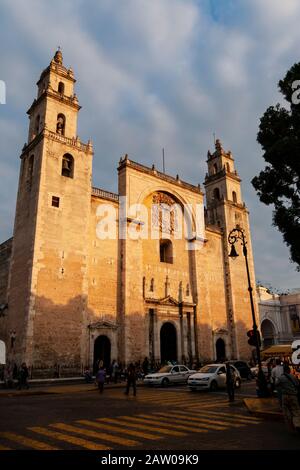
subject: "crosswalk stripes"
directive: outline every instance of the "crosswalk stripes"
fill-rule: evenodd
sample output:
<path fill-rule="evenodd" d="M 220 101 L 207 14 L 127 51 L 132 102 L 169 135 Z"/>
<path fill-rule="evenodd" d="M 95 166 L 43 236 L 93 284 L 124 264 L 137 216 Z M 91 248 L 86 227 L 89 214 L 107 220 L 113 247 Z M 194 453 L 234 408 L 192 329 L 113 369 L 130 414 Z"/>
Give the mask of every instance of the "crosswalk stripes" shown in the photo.
<path fill-rule="evenodd" d="M 29 448 L 37 450 L 59 450 L 59 448 L 50 445 L 46 443 L 42 442 L 29 438 L 25 436 L 10 432 L 2 432 L 1 434 L 0 432 L 0 437 L 22 445 Z"/>
<path fill-rule="evenodd" d="M 158 440 L 162 438 L 162 437 L 157 435 L 135 430 L 129 429 L 125 429 L 119 426 L 111 425 L 102 422 L 100 423 L 87 420 L 79 420 L 78 423 L 81 424 L 97 428 L 98 429 L 107 430 L 111 432 L 122 433 L 126 434 L 126 435 L 145 439 L 146 440 Z"/>
<path fill-rule="evenodd" d="M 21 434 L 10 432 L 1 432 L 0 436 L 3 440 L 0 446 L 0 450 L 10 450 L 17 445 L 17 448 L 31 448 L 37 450 L 56 450 L 60 448 L 80 448 L 92 450 L 102 450 L 117 449 L 121 447 L 133 447 L 142 446 L 145 441 L 152 441 L 186 436 L 190 434 L 215 432 L 255 425 L 263 422 L 259 418 L 231 410 L 206 409 L 200 402 L 198 409 L 174 407 L 170 412 L 170 407 L 148 413 L 137 413 L 129 416 L 125 415 L 113 417 L 104 417 L 87 420 L 82 419 L 69 423 L 50 423 L 46 426 L 42 427 L 37 426 L 29 427 Z M 37 437 L 39 439 L 32 439 L 32 432 Z M 57 447 L 56 443 L 63 443 Z"/>
<path fill-rule="evenodd" d="M 229 423 L 223 420 L 217 419 L 211 420 L 211 418 L 208 418 L 199 413 L 198 417 L 195 417 L 195 415 L 190 415 L 185 412 L 180 411 L 176 411 L 176 413 L 169 414 L 167 413 L 159 413 L 161 412 L 154 413 L 163 416 L 164 416 L 168 418 L 175 418 L 189 420 L 193 422 L 197 422 L 210 424 L 212 423 L 215 425 L 223 427 L 228 427 Z M 243 424 L 239 423 L 230 422 L 230 427 L 235 428 L 237 428 L 243 426 Z"/>
<path fill-rule="evenodd" d="M 166 404 L 171 405 L 175 407 L 198 409 L 199 407 L 204 408 L 214 408 L 218 406 L 228 406 L 228 399 L 222 396 L 217 396 L 213 394 L 207 395 L 209 394 L 201 395 L 200 393 L 196 394 L 192 394 L 189 392 L 180 392 L 180 395 L 173 392 L 168 392 L 164 391 L 163 394 L 157 394 L 156 391 L 142 390 L 135 399 L 138 401 L 146 402 L 149 404 L 165 405 Z"/>
<path fill-rule="evenodd" d="M 101 432 L 89 430 L 85 428 L 80 427 L 62 423 L 55 423 L 50 425 L 50 427 L 54 428 L 59 430 L 66 431 L 77 434 L 84 434 L 85 436 L 95 438 L 99 440 L 106 441 L 110 443 L 118 444 L 124 446 L 137 446 L 138 442 L 133 440 L 115 436 L 113 435 L 108 435 Z"/>
<path fill-rule="evenodd" d="M 137 417 L 130 417 L 130 421 L 138 423 L 151 425 L 155 426 L 157 425 L 161 427 L 169 428 L 178 430 L 185 431 L 185 433 L 190 433 L 191 431 L 191 427 L 187 426 L 188 423 L 182 421 L 175 422 L 172 420 L 167 423 L 166 422 L 165 418 L 162 418 L 154 416 L 150 416 L 146 418 L 143 418 L 139 416 Z M 207 432 L 203 427 L 203 426 L 198 425 L 198 423 L 193 423 L 193 432 L 194 432 L 198 433 Z"/>
<path fill-rule="evenodd" d="M 29 430 L 47 437 L 53 438 L 62 441 L 90 450 L 110 450 L 111 448 L 106 445 L 100 444 L 77 437 L 72 436 L 67 434 L 54 431 L 41 427 L 30 427 Z"/>
<path fill-rule="evenodd" d="M 6 450 L 12 450 L 12 449 L 4 445 L 0 444 L 0 449 L 1 451 Z"/>
<path fill-rule="evenodd" d="M 138 414 L 137 416 L 138 418 L 142 418 L 146 422 L 151 422 L 151 424 L 156 425 L 156 424 L 163 427 L 169 427 L 169 424 L 167 424 L 165 418 L 164 418 L 157 416 Z M 172 429 L 176 429 L 188 432 L 191 432 L 191 429 L 189 425 L 188 427 L 188 423 L 182 424 L 178 424 L 172 423 Z M 193 427 L 193 432 L 199 433 L 208 432 L 208 430 L 201 428 L 197 428 Z"/>
<path fill-rule="evenodd" d="M 148 425 L 144 425 L 130 422 L 131 417 L 125 416 L 121 416 L 116 419 L 110 418 L 98 418 L 97 421 L 102 421 L 112 423 L 120 423 L 126 426 L 148 431 L 154 431 L 154 428 Z M 176 437 L 181 437 L 185 435 L 184 433 L 178 431 L 168 430 L 165 429 L 160 427 L 156 427 L 155 430 L 156 433 Z"/>
<path fill-rule="evenodd" d="M 204 427 L 211 430 L 225 430 L 230 427 L 224 423 L 225 424 L 217 424 L 216 421 L 207 420 L 203 420 L 195 418 L 190 418 L 189 416 L 189 420 L 192 421 L 191 425 L 195 426 Z M 187 422 L 187 419 L 182 415 L 177 415 L 173 413 L 172 414 L 162 413 L 153 413 L 156 417 L 156 415 L 164 417 L 169 420 L 176 423 L 178 422 L 183 424 L 183 423 Z"/>
<path fill-rule="evenodd" d="M 256 422 L 262 422 L 262 419 L 253 416 L 238 414 L 237 413 L 231 414 L 223 412 L 215 411 L 210 410 L 209 412 L 212 417 L 220 415 L 221 416 L 229 416 L 233 418 L 233 419 L 240 418 L 245 420 L 249 422 L 249 423 Z"/>
<path fill-rule="evenodd" d="M 212 416 L 211 411 L 207 411 L 207 412 L 203 411 L 199 411 L 197 412 L 193 411 L 193 416 L 197 416 L 198 415 L 204 417 L 211 418 L 216 416 L 217 417 L 222 417 L 222 419 L 232 421 L 233 418 L 236 423 L 241 423 L 246 425 L 253 424 L 259 424 L 262 420 L 258 419 L 249 420 L 247 416 L 239 415 L 235 414 L 233 415 L 222 413 L 215 413 L 217 414 Z"/>

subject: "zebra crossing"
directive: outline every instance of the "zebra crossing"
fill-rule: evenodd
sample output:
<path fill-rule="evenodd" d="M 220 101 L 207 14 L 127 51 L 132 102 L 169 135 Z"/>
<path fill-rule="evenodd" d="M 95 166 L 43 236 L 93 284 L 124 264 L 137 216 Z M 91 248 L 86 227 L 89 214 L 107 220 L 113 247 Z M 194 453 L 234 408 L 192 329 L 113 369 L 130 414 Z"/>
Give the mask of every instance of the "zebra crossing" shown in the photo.
<path fill-rule="evenodd" d="M 259 425 L 262 420 L 243 413 L 242 409 L 238 411 L 226 408 L 223 396 L 181 393 L 180 396 L 172 391 L 158 392 L 154 390 L 143 390 L 138 397 L 129 399 L 155 404 L 155 411 L 147 412 L 146 411 L 110 417 L 101 417 L 90 419 L 80 419 L 69 422 L 60 422 L 50 423 L 44 426 L 31 426 L 26 428 L 19 433 L 6 431 L 0 433 L 0 450 L 32 449 L 37 450 L 66 450 L 71 449 L 110 450 L 142 448 L 148 443 L 155 447 L 155 443 L 164 440 L 180 438 L 197 434 L 201 440 L 201 435 L 214 432 L 225 432 L 231 429 L 241 429 Z"/>
<path fill-rule="evenodd" d="M 178 391 L 174 390 L 167 391 L 158 389 L 143 389 L 142 392 L 137 394 L 135 400 L 155 405 L 170 405 L 177 407 L 188 409 L 211 409 L 217 406 L 223 407 L 228 405 L 228 398 L 226 394 L 201 393 L 196 393 L 183 390 Z M 118 391 L 114 390 L 110 395 L 112 397 L 120 398 L 120 394 Z M 128 399 L 128 396 L 121 395 L 122 399 Z"/>

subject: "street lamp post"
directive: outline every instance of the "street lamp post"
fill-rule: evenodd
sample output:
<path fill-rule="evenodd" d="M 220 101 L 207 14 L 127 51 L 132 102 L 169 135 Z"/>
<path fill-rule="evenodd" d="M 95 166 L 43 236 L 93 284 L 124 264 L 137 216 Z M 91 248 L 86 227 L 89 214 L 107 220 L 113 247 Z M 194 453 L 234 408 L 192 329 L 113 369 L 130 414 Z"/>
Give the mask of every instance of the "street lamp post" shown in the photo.
<path fill-rule="evenodd" d="M 253 327 L 254 336 L 256 340 L 256 352 L 259 371 L 260 375 L 262 370 L 261 361 L 260 350 L 258 329 L 255 317 L 255 314 L 253 298 L 253 293 L 252 295 L 253 289 L 251 283 L 248 261 L 247 252 L 247 243 L 245 235 L 244 230 L 238 226 L 231 230 L 228 236 L 228 241 L 231 246 L 231 250 L 229 256 L 230 258 L 235 259 L 239 256 L 236 251 L 235 244 L 239 239 L 243 248 L 243 254 L 245 258 L 246 267 L 248 284 L 248 288 L 250 299 Z"/>

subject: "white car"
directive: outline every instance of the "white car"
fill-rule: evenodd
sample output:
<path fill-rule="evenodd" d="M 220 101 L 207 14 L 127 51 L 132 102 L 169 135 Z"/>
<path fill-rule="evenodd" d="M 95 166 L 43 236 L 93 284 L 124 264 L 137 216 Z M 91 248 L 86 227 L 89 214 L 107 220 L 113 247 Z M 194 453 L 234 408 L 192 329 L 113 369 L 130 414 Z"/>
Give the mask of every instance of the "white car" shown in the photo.
<path fill-rule="evenodd" d="M 167 365 L 160 368 L 158 372 L 146 375 L 144 379 L 144 383 L 148 385 L 156 385 L 167 386 L 171 384 L 186 383 L 190 375 L 195 373 L 197 371 L 188 369 L 185 365 Z"/>
<path fill-rule="evenodd" d="M 261 362 L 263 374 L 264 373 L 267 377 L 268 373 L 268 361 L 263 361 Z M 251 372 L 255 378 L 256 377 L 257 377 L 259 369 L 257 364 L 255 367 L 251 367 Z"/>
<path fill-rule="evenodd" d="M 208 389 L 208 390 L 215 391 L 220 388 L 226 388 L 226 366 L 223 364 L 210 364 L 203 367 L 196 373 L 190 376 L 188 380 L 188 386 L 191 391 L 197 390 Z M 234 375 L 235 381 L 235 387 L 240 389 L 241 383 L 241 377 L 239 372 L 233 365 L 229 365 Z"/>

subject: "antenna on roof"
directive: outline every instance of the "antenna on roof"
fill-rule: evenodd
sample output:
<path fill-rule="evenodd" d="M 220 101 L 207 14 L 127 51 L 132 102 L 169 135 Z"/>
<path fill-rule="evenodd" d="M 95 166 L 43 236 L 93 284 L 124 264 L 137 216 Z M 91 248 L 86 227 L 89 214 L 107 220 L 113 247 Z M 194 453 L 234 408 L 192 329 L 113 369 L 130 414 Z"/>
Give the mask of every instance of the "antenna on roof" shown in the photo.
<path fill-rule="evenodd" d="M 164 148 L 162 148 L 162 154 L 163 168 L 163 173 L 165 173 L 165 161 Z"/>
<path fill-rule="evenodd" d="M 213 134 L 214 144 L 215 146 L 216 141 L 215 132 Z"/>

